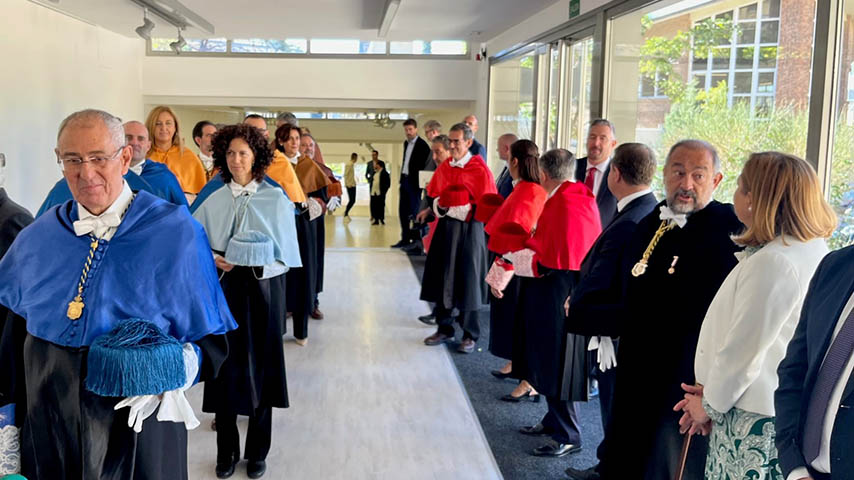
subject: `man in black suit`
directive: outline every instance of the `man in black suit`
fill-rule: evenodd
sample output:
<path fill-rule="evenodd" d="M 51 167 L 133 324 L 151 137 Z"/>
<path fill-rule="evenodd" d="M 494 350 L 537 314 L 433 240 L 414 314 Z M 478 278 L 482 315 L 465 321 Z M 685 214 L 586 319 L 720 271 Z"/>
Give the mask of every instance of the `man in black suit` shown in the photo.
<path fill-rule="evenodd" d="M 618 340 L 609 336 L 618 331 L 616 325 L 620 319 L 610 314 L 599 311 L 598 306 L 611 303 L 622 296 L 622 255 L 633 234 L 638 222 L 653 211 L 657 201 L 650 187 L 656 168 L 656 161 L 653 151 L 643 143 L 626 143 L 616 148 L 607 179 L 608 190 L 617 198 L 617 213 L 610 224 L 606 226 L 582 263 L 580 273 L 581 279 L 568 300 L 567 332 L 587 336 L 599 346 L 598 356 L 599 362 L 594 367 L 599 386 L 599 397 L 603 430 L 607 431 L 612 407 L 617 366 L 611 361 L 615 358 Z M 575 479 L 597 479 L 600 475 L 595 467 L 587 470 L 567 469 L 568 476 Z M 597 451 L 597 457 L 601 460 L 606 446 L 604 440 Z"/>
<path fill-rule="evenodd" d="M 472 144 L 469 149 L 472 155 L 480 155 L 485 163 L 487 161 L 487 153 L 485 147 L 475 138 L 473 138 Z M 463 123 L 469 126 L 469 127 L 476 136 L 478 129 L 478 118 L 474 115 L 469 115 L 463 119 Z"/>
<path fill-rule="evenodd" d="M 799 322 L 786 354 L 778 368 L 779 386 L 775 393 L 776 435 L 779 462 L 786 479 L 845 480 L 854 479 L 854 389 L 854 276 L 854 246 L 827 254 L 814 275 L 803 305 Z"/>
<path fill-rule="evenodd" d="M 9 199 L 7 193 L 3 187 L 5 183 L 5 155 L 0 152 L 0 260 L 3 257 L 21 230 L 33 222 L 33 217 L 26 209 Z M 4 322 L 9 311 L 0 304 L 0 322 Z M 4 426 L 0 420 L 0 427 Z"/>
<path fill-rule="evenodd" d="M 607 180 L 609 176 L 610 156 L 616 144 L 615 126 L 605 118 L 592 121 L 588 131 L 587 144 L 587 157 L 579 158 L 577 163 L 576 180 L 588 186 L 595 196 L 599 210 L 601 223 L 603 227 L 610 224 L 616 212 L 616 206 L 617 200 L 609 189 Z"/>
<path fill-rule="evenodd" d="M 518 140 L 517 135 L 510 133 L 505 133 L 498 138 L 497 145 L 497 153 L 504 164 L 503 169 L 496 180 L 496 185 L 498 192 L 502 197 L 507 198 L 513 190 L 513 180 L 509 173 L 509 162 L 511 158 L 511 145 Z"/>
<path fill-rule="evenodd" d="M 423 169 L 431 154 L 431 149 L 427 142 L 418 136 L 417 122 L 411 118 L 405 121 L 403 125 L 406 138 L 403 145 L 404 151 L 400 177 L 399 218 L 401 229 L 401 240 L 392 246 L 392 248 L 401 248 L 413 242 L 415 234 L 410 226 L 410 222 L 418 214 L 418 208 L 421 198 L 421 188 L 419 188 L 419 171 Z"/>

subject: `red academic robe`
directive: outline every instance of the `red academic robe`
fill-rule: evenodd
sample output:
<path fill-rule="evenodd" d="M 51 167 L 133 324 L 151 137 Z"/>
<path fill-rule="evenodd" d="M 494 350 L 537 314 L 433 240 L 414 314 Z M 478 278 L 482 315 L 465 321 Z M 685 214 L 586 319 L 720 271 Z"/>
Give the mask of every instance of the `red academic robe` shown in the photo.
<path fill-rule="evenodd" d="M 489 235 L 494 235 L 499 226 L 506 223 L 514 223 L 520 225 L 525 232 L 531 232 L 542 212 L 548 193 L 537 183 L 523 181 L 517 184 L 512 192 L 492 216 L 485 226 L 485 232 Z M 508 253 L 496 250 L 490 240 L 489 250 L 501 254 Z"/>

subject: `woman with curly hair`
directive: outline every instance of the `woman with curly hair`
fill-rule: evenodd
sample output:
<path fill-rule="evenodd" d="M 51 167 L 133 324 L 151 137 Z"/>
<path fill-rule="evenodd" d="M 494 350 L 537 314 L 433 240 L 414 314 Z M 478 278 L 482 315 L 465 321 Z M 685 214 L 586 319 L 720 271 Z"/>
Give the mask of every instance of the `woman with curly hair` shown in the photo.
<path fill-rule="evenodd" d="M 228 333 L 229 354 L 215 379 L 205 383 L 203 411 L 215 413 L 217 440 L 216 474 L 218 478 L 229 478 L 240 458 L 239 436 L 236 421 L 237 415 L 247 415 L 249 422 L 244 457 L 248 460 L 247 473 L 250 478 L 260 478 L 266 470 L 265 460 L 271 445 L 272 407 L 287 408 L 288 404 L 284 357 L 281 339 L 285 301 L 277 282 L 288 269 L 301 267 L 295 222 L 294 206 L 281 190 L 265 181 L 265 173 L 272 160 L 272 152 L 260 130 L 247 125 L 232 125 L 219 130 L 213 140 L 214 166 L 221 172 L 201 192 L 191 208 L 193 215 L 205 228 L 220 276 L 221 287 L 239 328 Z"/>

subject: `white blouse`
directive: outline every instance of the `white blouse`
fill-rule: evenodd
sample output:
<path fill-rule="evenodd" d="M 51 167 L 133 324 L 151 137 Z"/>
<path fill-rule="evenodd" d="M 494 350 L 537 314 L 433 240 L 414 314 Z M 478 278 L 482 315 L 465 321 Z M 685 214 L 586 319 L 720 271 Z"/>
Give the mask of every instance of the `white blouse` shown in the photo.
<path fill-rule="evenodd" d="M 723 282 L 708 310 L 700 333 L 695 359 L 695 373 L 697 382 L 704 385 L 704 398 L 715 411 L 726 413 L 733 407 L 767 416 L 774 416 L 774 392 L 778 386 L 777 367 L 785 355 L 787 346 L 793 335 L 798 322 L 803 301 L 816 268 L 828 251 L 825 239 L 814 239 L 807 242 L 801 242 L 789 237 L 784 240 L 780 236 L 749 257 L 739 254 L 740 261 Z"/>

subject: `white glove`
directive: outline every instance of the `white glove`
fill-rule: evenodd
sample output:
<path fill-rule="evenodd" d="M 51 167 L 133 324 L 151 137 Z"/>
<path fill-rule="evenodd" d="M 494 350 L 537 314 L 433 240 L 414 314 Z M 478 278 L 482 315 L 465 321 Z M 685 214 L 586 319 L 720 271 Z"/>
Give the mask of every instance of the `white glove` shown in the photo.
<path fill-rule="evenodd" d="M 471 204 L 465 204 L 467 205 L 451 207 L 448 209 L 447 216 L 465 222 L 471 209 Z"/>
<path fill-rule="evenodd" d="M 160 395 L 142 395 L 138 396 L 127 397 L 115 405 L 114 410 L 126 407 L 130 408 L 128 415 L 128 426 L 138 433 L 142 432 L 142 425 L 145 420 L 154 413 L 160 403 Z"/>
<path fill-rule="evenodd" d="M 315 219 L 323 215 L 323 207 L 317 199 L 313 197 L 309 197 L 307 200 L 307 205 L 309 213 L 309 217 L 310 221 Z"/>
<path fill-rule="evenodd" d="M 597 350 L 597 360 L 600 371 L 604 372 L 612 368 L 617 366 L 616 356 L 614 346 L 611 337 L 605 336 L 595 336 L 591 338 L 588 347 L 588 351 Z"/>
<path fill-rule="evenodd" d="M 187 430 L 191 430 L 197 427 L 200 423 L 195 415 L 191 406 L 186 397 L 184 392 L 192 386 L 199 370 L 199 359 L 193 347 L 190 343 L 184 343 L 183 348 L 184 362 L 186 377 L 186 383 L 181 388 L 163 393 L 160 407 L 157 416 L 158 421 L 184 422 Z"/>
<path fill-rule="evenodd" d="M 337 197 L 332 197 L 327 203 L 327 208 L 330 212 L 334 212 L 335 210 L 341 206 L 341 201 L 340 197 L 335 196 Z"/>
<path fill-rule="evenodd" d="M 512 263 L 516 275 L 527 277 L 536 277 L 537 273 L 534 267 L 534 258 L 536 254 L 533 250 L 527 248 L 515 252 L 511 252 L 503 255 L 503 257 Z"/>

